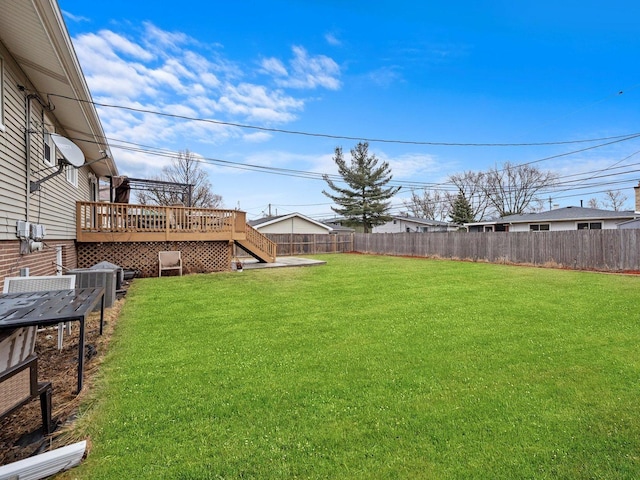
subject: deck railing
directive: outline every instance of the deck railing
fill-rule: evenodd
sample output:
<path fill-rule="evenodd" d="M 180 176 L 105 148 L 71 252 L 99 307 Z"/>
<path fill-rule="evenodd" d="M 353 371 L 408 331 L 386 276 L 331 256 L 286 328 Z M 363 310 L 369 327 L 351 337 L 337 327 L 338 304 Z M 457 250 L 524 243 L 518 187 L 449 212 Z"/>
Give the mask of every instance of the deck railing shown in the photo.
<path fill-rule="evenodd" d="M 246 238 L 245 226 L 246 222 L 246 212 L 234 210 L 199 208 L 179 206 L 161 206 L 91 202 L 77 202 L 77 241 L 82 242 L 109 241 L 223 240 L 242 240 Z"/>
<path fill-rule="evenodd" d="M 277 244 L 261 233 L 257 230 L 250 226 L 247 223 L 245 227 L 246 231 L 246 239 L 249 244 L 255 246 L 259 251 L 258 253 L 263 253 L 266 257 L 271 259 L 271 261 L 275 261 L 276 256 Z"/>

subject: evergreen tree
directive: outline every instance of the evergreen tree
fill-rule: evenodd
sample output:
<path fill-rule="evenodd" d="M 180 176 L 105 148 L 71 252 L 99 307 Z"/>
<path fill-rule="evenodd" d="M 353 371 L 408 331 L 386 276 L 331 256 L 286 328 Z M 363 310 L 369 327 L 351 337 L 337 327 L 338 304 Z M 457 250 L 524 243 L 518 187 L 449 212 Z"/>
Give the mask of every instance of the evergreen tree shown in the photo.
<path fill-rule="evenodd" d="M 365 233 L 369 233 L 373 226 L 380 225 L 392 219 L 387 213 L 391 204 L 386 200 L 392 198 L 402 187 L 385 187 L 392 179 L 391 171 L 387 162 L 378 165 L 378 160 L 375 156 L 368 153 L 368 142 L 359 142 L 351 151 L 351 161 L 349 165 L 344 158 L 342 148 L 337 146 L 333 159 L 336 163 L 342 180 L 346 183 L 346 187 L 340 187 L 326 175 L 322 176 L 333 193 L 322 190 L 324 194 L 337 204 L 332 210 L 346 219 L 348 223 L 354 226 L 362 226 Z"/>
<path fill-rule="evenodd" d="M 473 209 L 470 203 L 462 191 L 460 191 L 454 202 L 452 206 L 451 218 L 454 224 L 460 225 L 474 221 Z"/>

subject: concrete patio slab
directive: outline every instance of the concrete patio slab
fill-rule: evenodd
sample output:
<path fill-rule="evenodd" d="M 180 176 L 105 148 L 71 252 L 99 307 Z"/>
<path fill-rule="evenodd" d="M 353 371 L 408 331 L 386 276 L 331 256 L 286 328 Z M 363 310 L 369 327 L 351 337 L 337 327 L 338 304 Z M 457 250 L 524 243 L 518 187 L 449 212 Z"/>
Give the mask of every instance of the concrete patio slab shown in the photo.
<path fill-rule="evenodd" d="M 243 269 L 252 269 L 275 268 L 291 267 L 310 266 L 325 265 L 326 261 L 296 257 L 277 257 L 275 263 L 260 263 L 256 260 L 252 258 L 242 259 Z"/>

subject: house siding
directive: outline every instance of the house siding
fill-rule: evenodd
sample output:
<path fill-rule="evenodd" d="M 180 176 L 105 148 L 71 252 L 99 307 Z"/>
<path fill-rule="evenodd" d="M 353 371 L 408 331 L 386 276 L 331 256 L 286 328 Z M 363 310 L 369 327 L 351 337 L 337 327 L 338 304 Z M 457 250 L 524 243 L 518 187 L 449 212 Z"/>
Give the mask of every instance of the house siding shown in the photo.
<path fill-rule="evenodd" d="M 417 232 L 421 233 L 426 232 L 446 232 L 448 229 L 444 226 L 429 225 L 424 223 L 420 223 L 408 220 L 396 219 L 394 225 L 394 221 L 391 221 L 373 228 L 372 233 L 413 233 Z M 406 231 L 408 227 L 409 232 Z"/>
<path fill-rule="evenodd" d="M 2 173 L 2 187 L 0 191 L 0 241 L 16 240 L 16 221 L 25 220 L 27 215 L 27 184 L 26 173 L 27 167 L 26 142 L 24 133 L 26 109 L 25 93 L 19 90 L 17 85 L 23 85 L 30 89 L 30 83 L 17 66 L 4 46 L 0 43 L 0 55 L 3 60 L 4 132 L 0 132 L 0 169 Z M 46 227 L 46 241 L 75 239 L 75 201 L 90 199 L 89 168 L 78 169 L 78 188 L 69 183 L 64 172 L 41 184 L 40 190 L 29 195 L 29 221 L 42 224 Z M 44 161 L 44 128 L 65 135 L 64 131 L 56 127 L 57 121 L 54 115 L 45 111 L 37 101 L 31 101 L 31 175 L 30 180 L 36 180 L 56 171 L 57 167 L 52 167 Z"/>
<path fill-rule="evenodd" d="M 593 222 L 598 222 L 602 223 L 602 229 L 618 229 L 617 225 L 625 220 L 622 219 L 608 220 L 602 219 L 587 219 L 583 220 L 559 221 L 552 222 L 550 221 L 543 221 L 527 223 L 518 223 L 509 225 L 509 232 L 526 232 L 530 231 L 530 225 L 549 224 L 549 231 L 558 231 L 577 230 L 578 223 Z"/>
<path fill-rule="evenodd" d="M 20 104 L 22 97 L 16 86 L 22 79 L 15 76 L 15 65 L 1 43 L 0 46 L 0 55 L 3 59 L 3 77 L 4 131 L 0 133 L 0 171 L 2 171 L 2 187 L 0 191 L 1 217 L 0 240 L 15 239 L 15 227 L 17 219 L 24 219 L 26 212 L 26 205 L 25 200 L 26 188 L 25 150 L 24 135 L 21 129 L 24 125 L 24 109 Z"/>

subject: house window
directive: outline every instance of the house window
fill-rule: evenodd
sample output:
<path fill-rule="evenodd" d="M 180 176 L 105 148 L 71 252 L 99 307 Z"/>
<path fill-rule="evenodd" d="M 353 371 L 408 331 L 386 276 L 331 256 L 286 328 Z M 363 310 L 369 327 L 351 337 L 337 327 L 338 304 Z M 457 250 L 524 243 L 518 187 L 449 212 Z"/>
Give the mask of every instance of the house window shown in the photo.
<path fill-rule="evenodd" d="M 397 222 L 396 220 L 393 220 L 393 221 L 394 226 Z"/>
<path fill-rule="evenodd" d="M 45 132 L 43 141 L 44 145 L 43 150 L 44 151 L 43 156 L 45 164 L 52 166 L 56 166 L 56 148 L 51 135 L 49 132 Z"/>
<path fill-rule="evenodd" d="M 530 231 L 549 231 L 550 229 L 550 225 L 548 224 L 530 224 Z"/>
<path fill-rule="evenodd" d="M 577 224 L 577 228 L 578 230 L 582 230 L 589 229 L 598 230 L 602 229 L 602 223 L 600 222 L 582 222 Z"/>
<path fill-rule="evenodd" d="M 71 184 L 76 187 L 78 186 L 78 170 L 74 167 L 68 164 L 65 168 L 65 172 L 67 181 Z"/>

